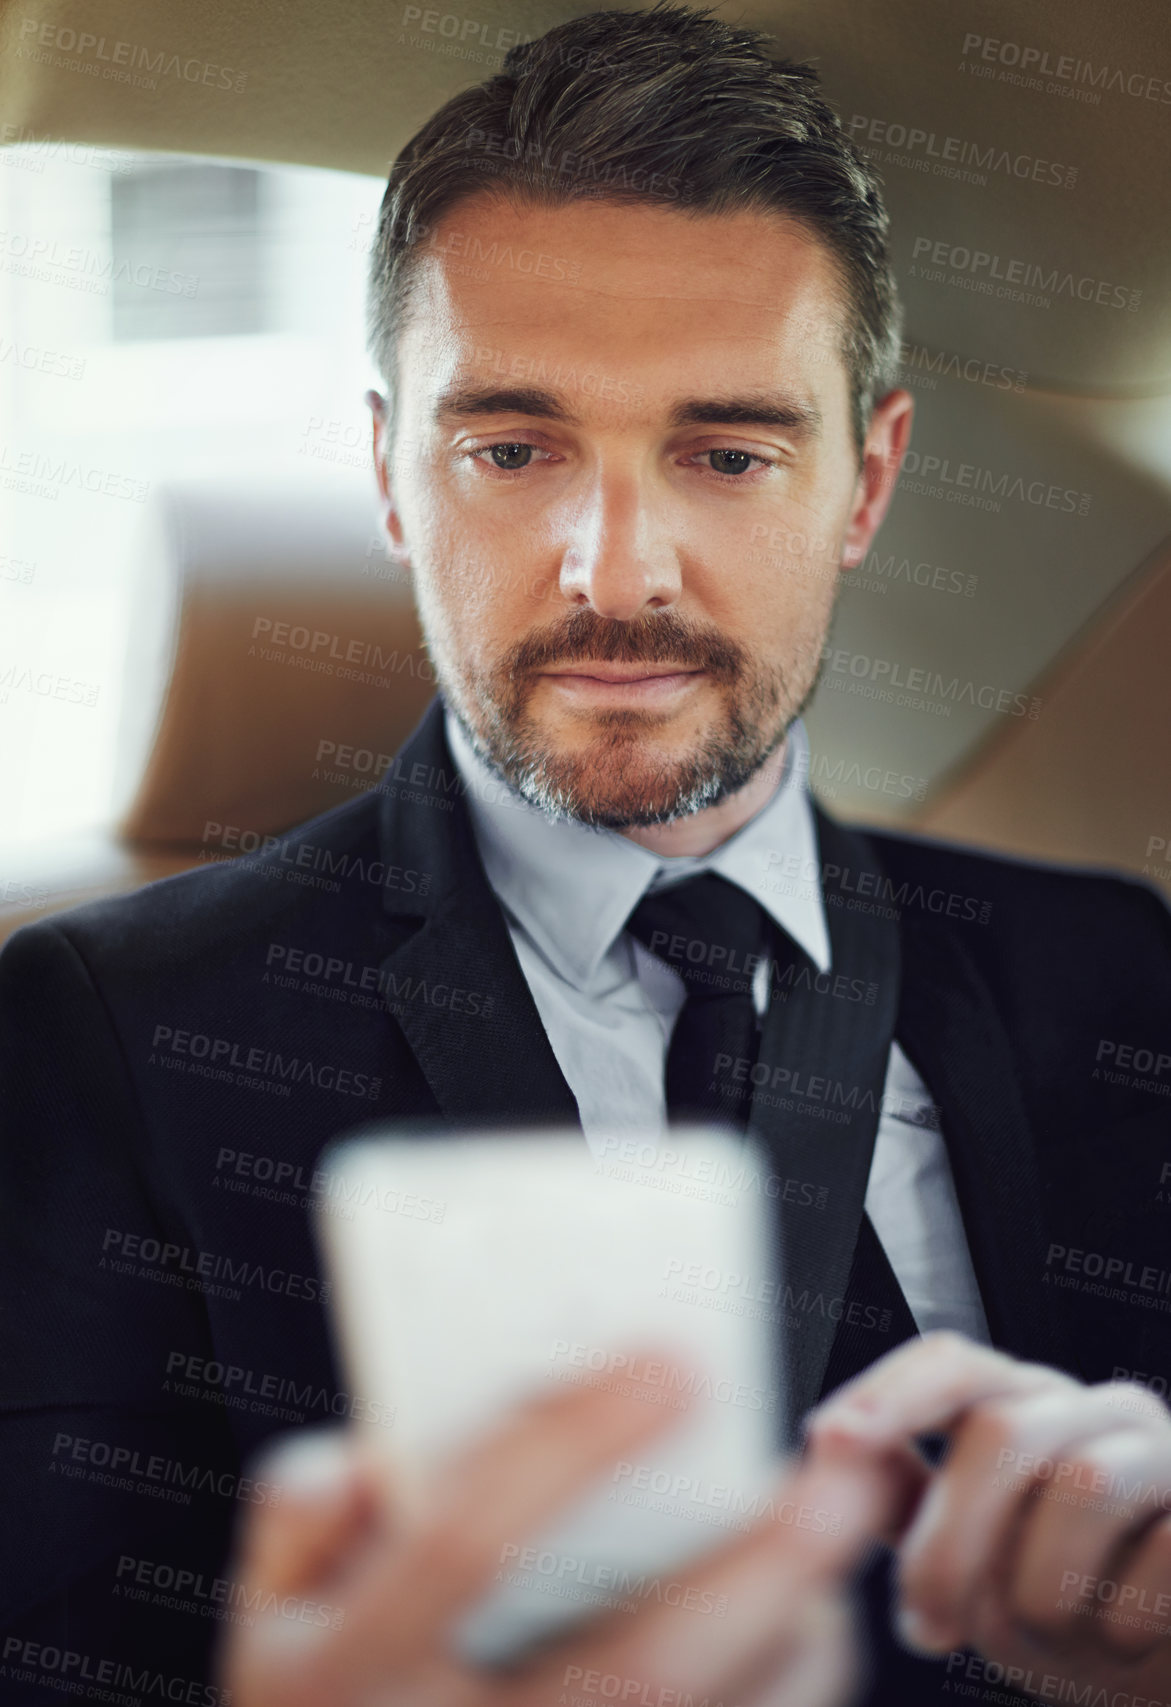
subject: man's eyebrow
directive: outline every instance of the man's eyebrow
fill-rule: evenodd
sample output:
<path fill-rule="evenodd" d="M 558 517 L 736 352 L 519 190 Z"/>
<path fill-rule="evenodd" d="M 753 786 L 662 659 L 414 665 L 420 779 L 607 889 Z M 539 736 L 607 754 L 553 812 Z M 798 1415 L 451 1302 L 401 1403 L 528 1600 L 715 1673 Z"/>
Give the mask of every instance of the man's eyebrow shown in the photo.
<path fill-rule="evenodd" d="M 822 425 L 822 413 L 811 403 L 774 394 L 760 394 L 747 396 L 686 399 L 675 405 L 670 416 L 671 426 L 685 426 L 698 424 L 779 427 L 801 438 L 818 436 Z"/>
<path fill-rule="evenodd" d="M 672 407 L 667 422 L 672 427 L 698 425 L 753 426 L 779 428 L 801 438 L 817 437 L 822 425 L 822 413 L 810 402 L 771 393 L 725 397 L 700 397 L 681 400 Z M 513 413 L 556 421 L 569 425 L 581 425 L 580 419 L 556 393 L 541 387 L 515 387 L 456 385 L 442 393 L 435 404 L 435 419 L 441 423 L 480 416 Z"/>
<path fill-rule="evenodd" d="M 580 420 L 555 393 L 538 387 L 463 386 L 458 384 L 441 394 L 435 405 L 435 419 L 441 423 L 477 416 L 513 413 L 554 420 L 570 425 L 580 425 Z"/>

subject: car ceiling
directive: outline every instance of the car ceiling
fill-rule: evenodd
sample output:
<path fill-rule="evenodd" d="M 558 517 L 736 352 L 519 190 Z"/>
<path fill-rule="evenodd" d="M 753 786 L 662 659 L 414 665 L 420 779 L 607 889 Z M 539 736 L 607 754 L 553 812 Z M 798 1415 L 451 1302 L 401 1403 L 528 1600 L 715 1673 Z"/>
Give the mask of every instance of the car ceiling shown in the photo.
<path fill-rule="evenodd" d="M 906 306 L 917 455 L 953 472 L 966 463 L 1019 490 L 1077 493 L 1074 510 L 1007 495 L 996 512 L 948 501 L 937 475 L 904 481 L 875 549 L 887 568 L 845 587 L 833 637 L 843 653 L 1040 699 L 1039 718 L 1009 718 L 953 694 L 944 713 L 860 699 L 844 680 L 820 688 L 809 719 L 819 747 L 912 774 L 928 783 L 927 800 L 899 805 L 842 780 L 835 801 L 849 814 L 895 814 L 946 828 L 948 800 L 996 755 L 1040 739 L 1062 683 L 1095 648 L 1102 626 L 1167 578 L 1171 506 L 1171 148 L 1171 23 L 1164 0 L 1135 0 L 1111 14 L 1091 0 L 1041 0 L 1025 9 L 1006 0 L 771 0 L 746 0 L 719 15 L 772 33 L 777 52 L 814 62 L 846 126 L 872 149 L 892 214 L 892 256 Z M 441 0 L 436 8 L 355 0 L 246 0 L 191 9 L 169 0 L 1 0 L 0 107 L 5 141 L 61 137 L 110 146 L 306 164 L 383 175 L 396 150 L 446 97 L 498 70 L 508 43 L 594 8 L 537 1 Z M 230 87 L 164 75 L 151 90 L 78 70 L 77 56 L 37 47 L 69 29 L 228 71 Z M 1134 822 L 1120 845 L 1104 830 L 1081 848 L 1047 848 L 1041 794 L 998 817 L 994 793 L 966 834 L 1039 850 L 1136 864 Z M 1124 803 L 1136 823 L 1152 815 L 1144 799 L 1167 772 L 1166 688 L 1149 682 L 1134 739 L 1148 751 Z M 987 276 L 959 259 L 977 251 L 996 257 L 1002 279 L 1012 261 L 1073 284 L 1052 289 L 1044 308 L 969 287 Z M 1086 790 L 1073 735 L 1042 768 L 1052 791 Z M 955 570 L 974 591 L 959 597 L 898 577 L 900 564 Z M 1107 697 L 1126 659 L 1115 656 L 1078 691 Z M 1171 621 L 1171 598 L 1147 604 L 1148 620 Z M 950 156 L 983 184 L 935 169 Z M 1071 294 L 1086 279 L 1105 302 Z M 934 270 L 927 242 L 949 258 Z"/>

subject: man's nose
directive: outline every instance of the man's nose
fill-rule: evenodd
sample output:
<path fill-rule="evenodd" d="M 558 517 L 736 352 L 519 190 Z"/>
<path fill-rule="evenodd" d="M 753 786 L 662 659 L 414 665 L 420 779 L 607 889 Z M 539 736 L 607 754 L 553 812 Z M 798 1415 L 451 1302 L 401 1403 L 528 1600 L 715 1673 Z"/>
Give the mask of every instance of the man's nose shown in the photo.
<path fill-rule="evenodd" d="M 682 594 L 682 576 L 678 545 L 671 535 L 664 494 L 653 489 L 648 478 L 627 469 L 600 472 L 587 493 L 581 495 L 565 540 L 560 573 L 561 593 L 577 606 L 590 606 L 599 616 L 626 622 L 645 612 L 673 605 Z"/>

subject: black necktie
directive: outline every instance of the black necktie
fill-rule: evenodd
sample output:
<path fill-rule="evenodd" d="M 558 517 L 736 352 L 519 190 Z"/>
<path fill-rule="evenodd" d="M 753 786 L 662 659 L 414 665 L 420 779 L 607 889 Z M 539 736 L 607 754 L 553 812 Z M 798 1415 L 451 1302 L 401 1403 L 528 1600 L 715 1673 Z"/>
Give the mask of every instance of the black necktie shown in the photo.
<path fill-rule="evenodd" d="M 744 1131 L 751 1106 L 750 1072 L 757 1059 L 759 1031 L 752 995 L 753 969 L 760 954 L 770 946 L 763 908 L 742 889 L 711 872 L 647 896 L 633 912 L 626 928 L 682 977 L 688 994 L 676 1023 L 666 1061 L 665 1084 L 669 1115 L 673 1121 L 714 1121 Z"/>
<path fill-rule="evenodd" d="M 789 1009 L 809 999 L 799 980 L 813 969 L 803 952 L 748 894 L 711 873 L 647 897 L 631 916 L 627 929 L 682 976 L 688 993 L 672 1037 L 665 1078 L 670 1119 L 721 1119 L 741 1130 L 752 1120 L 751 1067 L 764 1047 L 752 1000 L 751 955 L 770 956 L 770 992 L 782 1041 L 773 1044 L 784 1060 Z M 860 1216 L 839 1317 L 822 1375 L 808 1388 L 807 1403 L 829 1393 L 918 1330 L 862 1201 L 864 1178 L 857 1183 Z M 895 1594 L 890 1555 L 876 1556 L 863 1580 L 871 1647 L 883 1657 L 864 1707 L 883 1707 L 896 1696 L 885 1686 L 892 1680 L 904 1707 L 923 1707 L 938 1697 L 940 1665 L 915 1659 L 894 1643 L 888 1610 Z M 835 1033 L 828 1048 L 814 1026 L 811 1049 L 798 1049 L 795 1059 L 808 1069 L 853 1079 L 860 1043 L 875 1024 L 876 1007 L 833 1002 L 848 1030 Z M 835 964 L 856 969 L 857 931 L 868 931 L 867 916 L 828 909 Z M 893 1013 L 874 1035 L 873 1070 L 875 1093 L 881 1088 Z M 786 1173 L 786 1120 L 773 1123 L 772 1159 L 779 1172 Z M 808 1265 L 816 1265 L 824 1241 L 816 1241 L 788 1277 L 800 1291 Z M 891 944 L 880 945 L 876 960 L 863 962 L 868 973 L 890 974 Z M 799 1416 L 790 1417 L 789 1446 L 800 1445 Z M 836 848 L 833 841 L 824 857 L 834 864 Z M 850 857 L 837 853 L 836 865 L 846 867 Z M 828 1185 L 831 1197 L 839 1190 L 835 1178 Z M 778 1064 L 764 1048 L 769 1069 Z M 840 841 L 843 833 L 831 826 L 830 835 Z"/>
<path fill-rule="evenodd" d="M 749 1122 L 752 1094 L 751 1071 L 758 1058 L 760 1032 L 752 997 L 753 969 L 761 957 L 775 958 L 769 976 L 784 974 L 803 954 L 748 893 L 712 872 L 647 896 L 629 918 L 627 929 L 682 976 L 688 993 L 668 1050 L 665 1079 L 669 1117 L 673 1120 L 719 1121 L 743 1132 Z M 896 1277 L 868 1214 L 863 1210 L 841 1314 L 821 1389 L 824 1396 L 918 1331 Z"/>

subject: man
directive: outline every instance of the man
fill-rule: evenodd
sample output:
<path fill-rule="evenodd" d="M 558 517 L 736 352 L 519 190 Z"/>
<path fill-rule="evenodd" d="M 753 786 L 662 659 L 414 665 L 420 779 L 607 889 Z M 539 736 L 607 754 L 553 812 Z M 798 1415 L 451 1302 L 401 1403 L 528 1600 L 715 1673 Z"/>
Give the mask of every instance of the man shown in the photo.
<path fill-rule="evenodd" d="M 311 1469 L 253 1456 L 283 1426 L 370 1413 L 340 1382 L 304 1204 L 331 1191 L 316 1162 L 331 1135 L 370 1118 L 452 1126 L 568 1122 L 592 1148 L 694 1113 L 752 1129 L 769 1150 L 784 1272 L 775 1315 L 792 1396 L 787 1441 L 834 1391 L 792 1486 L 830 1490 L 844 1518 L 837 1545 L 765 1530 L 712 1557 L 701 1580 L 734 1582 L 728 1627 L 641 1615 L 577 1638 L 584 1673 L 632 1687 L 820 1707 L 843 1697 L 841 1589 L 873 1538 L 897 1553 L 907 1647 L 897 1644 L 872 1570 L 873 1700 L 910 1704 L 1004 1683 L 1053 1700 L 1085 1688 L 1171 1694 L 1166 1633 L 1124 1623 L 1085 1584 L 1118 1583 L 1118 1600 L 1166 1594 L 1171 1421 L 1144 1384 L 1166 1374 L 1165 1109 L 1139 1078 L 1096 1071 L 1103 1049 L 1167 1049 L 1171 934 L 1165 909 L 1145 887 L 845 830 L 810 805 L 800 710 L 815 682 L 840 568 L 860 563 L 883 517 L 910 431 L 911 399 L 892 385 L 898 323 L 878 188 L 802 68 L 769 63 L 752 34 L 673 6 L 580 18 L 511 53 L 502 74 L 443 107 L 395 162 L 376 245 L 370 329 L 389 395 L 371 397 L 388 548 L 410 572 L 441 692 L 395 766 L 397 782 L 290 833 L 278 851 L 162 884 L 19 932 L 2 958 L 5 1466 L 23 1549 L 5 1584 L 5 1665 L 21 1665 L 21 1701 L 58 1699 L 63 1676 L 97 1677 L 98 1656 L 200 1689 L 217 1624 L 230 1627 L 224 1674 L 243 1703 L 549 1699 L 565 1655 L 501 1681 L 452 1669 L 443 1632 L 480 1583 L 501 1525 L 531 1527 L 648 1421 L 596 1395 L 520 1416 L 451 1473 L 451 1504 L 412 1531 L 347 1447 L 324 1446 Z M 286 968 L 328 954 L 360 1001 L 331 1002 Z M 336 889 L 286 882 L 295 867 L 335 872 Z M 936 1471 L 922 1435 L 945 1436 L 949 1454 Z"/>

